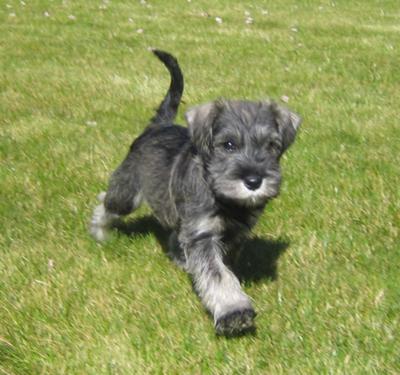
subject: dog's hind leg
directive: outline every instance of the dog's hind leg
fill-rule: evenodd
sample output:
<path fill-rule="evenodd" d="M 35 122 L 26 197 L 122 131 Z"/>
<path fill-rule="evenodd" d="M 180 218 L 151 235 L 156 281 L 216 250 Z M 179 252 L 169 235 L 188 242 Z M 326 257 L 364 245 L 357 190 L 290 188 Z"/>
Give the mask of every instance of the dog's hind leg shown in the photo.
<path fill-rule="evenodd" d="M 95 240 L 102 241 L 106 240 L 108 231 L 115 221 L 122 216 L 126 216 L 139 207 L 142 201 L 142 196 L 139 183 L 138 174 L 134 165 L 128 155 L 128 157 L 113 174 L 110 180 L 108 191 L 100 193 L 98 197 L 100 204 L 94 209 L 90 226 L 90 231 Z"/>

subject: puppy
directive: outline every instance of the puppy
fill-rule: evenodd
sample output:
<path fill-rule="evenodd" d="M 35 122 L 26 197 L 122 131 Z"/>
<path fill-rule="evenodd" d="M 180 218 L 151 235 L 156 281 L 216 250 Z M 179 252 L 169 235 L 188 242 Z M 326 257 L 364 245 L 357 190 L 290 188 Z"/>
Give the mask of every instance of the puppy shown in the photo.
<path fill-rule="evenodd" d="M 99 195 L 101 204 L 95 208 L 91 224 L 91 233 L 98 240 L 104 240 L 108 230 L 116 219 L 129 214 L 145 201 L 161 224 L 171 232 L 169 255 L 191 275 L 198 295 L 206 308 L 213 315 L 216 333 L 227 336 L 238 335 L 253 330 L 255 313 L 249 298 L 243 291 L 237 278 L 227 265 L 230 259 L 237 257 L 242 244 L 262 212 L 267 202 L 278 195 L 281 179 L 279 162 L 282 155 L 293 141 L 301 121 L 298 115 L 273 102 L 259 101 L 219 100 L 193 107 L 186 112 L 187 128 L 173 124 L 183 91 L 183 77 L 176 59 L 168 53 L 158 50 L 152 51 L 170 71 L 171 81 L 167 94 L 143 133 L 133 142 L 125 159 L 112 175 L 107 192 Z"/>

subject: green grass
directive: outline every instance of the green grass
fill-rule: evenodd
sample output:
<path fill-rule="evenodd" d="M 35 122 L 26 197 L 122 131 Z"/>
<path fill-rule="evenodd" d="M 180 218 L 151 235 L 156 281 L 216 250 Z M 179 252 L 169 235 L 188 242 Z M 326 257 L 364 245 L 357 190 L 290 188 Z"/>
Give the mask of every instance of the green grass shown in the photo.
<path fill-rule="evenodd" d="M 0 7 L 0 374 L 400 374 L 400 296 L 399 287 L 400 165 L 399 84 L 400 70 L 400 8 L 397 0 L 319 1 L 185 1 L 149 0 L 145 6 L 138 1 L 82 1 L 6 0 Z M 276 259 L 276 269 L 270 264 L 258 265 L 271 272 L 246 281 L 244 288 L 253 299 L 258 313 L 256 335 L 231 340 L 215 337 L 211 320 L 192 291 L 190 279 L 168 261 L 155 235 L 143 229 L 135 236 L 115 235 L 107 244 L 99 246 L 87 234 L 87 224 L 98 192 L 105 189 L 108 176 L 125 155 L 132 139 L 140 133 L 167 89 L 169 77 L 162 65 L 146 50 L 150 45 L 173 52 L 179 59 L 186 78 L 186 89 L 179 119 L 187 106 L 220 97 L 256 99 L 289 96 L 289 105 L 305 118 L 298 138 L 283 160 L 284 180 L 281 196 L 268 206 L 254 233 L 272 244 L 259 259 Z M 245 11 L 250 12 L 255 23 L 245 24 Z M 134 217 L 146 217 L 150 212 L 144 207 Z"/>

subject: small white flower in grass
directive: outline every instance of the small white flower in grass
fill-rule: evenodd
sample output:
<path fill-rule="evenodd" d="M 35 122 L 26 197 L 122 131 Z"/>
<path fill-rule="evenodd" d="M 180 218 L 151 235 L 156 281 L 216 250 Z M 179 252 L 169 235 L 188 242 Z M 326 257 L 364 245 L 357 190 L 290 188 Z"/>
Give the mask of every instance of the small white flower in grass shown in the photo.
<path fill-rule="evenodd" d="M 76 20 L 76 17 L 74 15 L 70 15 L 69 14 L 68 19 L 72 20 Z"/>
<path fill-rule="evenodd" d="M 277 295 L 278 303 L 281 305 L 283 302 L 283 297 L 280 291 L 279 290 Z"/>
<path fill-rule="evenodd" d="M 244 13 L 245 16 L 248 17 L 250 16 L 250 12 L 246 10 Z"/>
<path fill-rule="evenodd" d="M 46 282 L 38 279 L 34 279 L 34 282 L 41 285 L 46 285 L 44 286 L 48 285 Z"/>
<path fill-rule="evenodd" d="M 146 5 L 147 4 L 146 0 L 140 0 L 140 4 L 142 5 Z"/>
<path fill-rule="evenodd" d="M 27 4 L 23 1 L 20 1 L 20 3 L 23 7 L 24 6 Z"/>
<path fill-rule="evenodd" d="M 296 32 L 298 32 L 298 28 L 296 27 L 291 27 L 291 31 L 294 32 L 298 33 Z"/>
<path fill-rule="evenodd" d="M 140 28 L 135 31 L 139 34 L 142 34 L 144 31 L 144 29 Z"/>
<path fill-rule="evenodd" d="M 249 16 L 249 17 L 246 18 L 245 21 L 246 24 L 253 24 L 254 20 L 253 18 Z"/>
<path fill-rule="evenodd" d="M 49 259 L 48 262 L 48 270 L 51 271 L 54 269 L 55 264 L 53 259 Z"/>
<path fill-rule="evenodd" d="M 90 127 L 95 127 L 97 126 L 97 122 L 93 120 L 88 120 L 87 122 L 86 120 L 86 125 Z"/>
<path fill-rule="evenodd" d="M 9 14 L 9 17 L 16 17 L 16 13 L 13 12 Z"/>
<path fill-rule="evenodd" d="M 285 95 L 282 95 L 280 99 L 285 103 L 288 103 L 289 101 L 289 97 Z"/>
<path fill-rule="evenodd" d="M 128 18 L 128 22 L 131 23 L 133 23 L 134 22 L 133 18 Z"/>
<path fill-rule="evenodd" d="M 46 11 L 42 14 L 46 17 L 50 17 L 50 16 L 49 12 Z"/>
<path fill-rule="evenodd" d="M 375 297 L 375 306 L 380 305 L 383 300 L 385 296 L 385 292 L 382 288 L 382 290 L 380 290 L 378 294 Z"/>
<path fill-rule="evenodd" d="M 217 16 L 216 18 L 215 16 L 215 20 L 218 24 L 222 24 L 223 22 L 222 18 Z"/>

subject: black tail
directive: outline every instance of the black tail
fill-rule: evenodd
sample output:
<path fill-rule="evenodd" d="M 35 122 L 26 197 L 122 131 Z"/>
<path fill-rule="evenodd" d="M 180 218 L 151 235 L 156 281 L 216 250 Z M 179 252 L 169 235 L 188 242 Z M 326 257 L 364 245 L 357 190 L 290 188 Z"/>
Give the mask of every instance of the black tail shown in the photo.
<path fill-rule="evenodd" d="M 171 123 L 174 119 L 176 115 L 183 91 L 184 83 L 182 72 L 176 59 L 168 53 L 154 48 L 152 51 L 167 68 L 170 71 L 171 81 L 169 89 L 165 97 L 156 112 L 156 115 L 151 120 L 151 124 L 158 124 L 162 125 Z"/>

